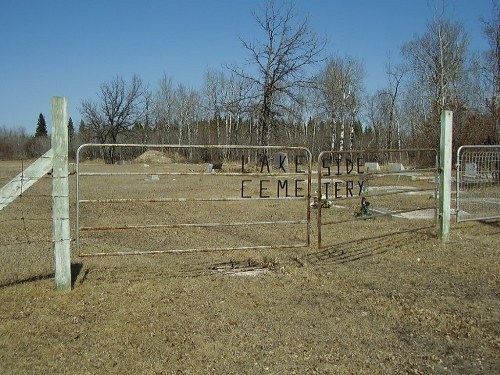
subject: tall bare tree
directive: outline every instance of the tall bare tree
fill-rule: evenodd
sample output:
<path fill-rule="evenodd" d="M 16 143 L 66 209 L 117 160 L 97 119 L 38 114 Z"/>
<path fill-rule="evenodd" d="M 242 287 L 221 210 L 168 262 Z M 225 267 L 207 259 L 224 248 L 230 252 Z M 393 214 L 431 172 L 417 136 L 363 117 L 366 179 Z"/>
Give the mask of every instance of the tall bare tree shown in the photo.
<path fill-rule="evenodd" d="M 292 5 L 283 4 L 276 6 L 275 2 L 271 0 L 267 2 L 265 10 L 261 16 L 254 14 L 255 20 L 264 33 L 264 41 L 246 41 L 241 39 L 243 46 L 250 54 L 248 61 L 254 68 L 255 73 L 247 72 L 240 68 L 232 68 L 233 71 L 253 84 L 255 90 L 253 99 L 258 103 L 258 116 L 259 136 L 258 140 L 260 144 L 270 144 L 273 121 L 284 114 L 289 109 L 281 103 L 284 98 L 294 101 L 299 100 L 295 90 L 311 85 L 311 80 L 308 76 L 307 69 L 310 65 L 321 61 L 325 43 L 310 30 L 307 18 L 303 20 L 299 20 Z"/>
<path fill-rule="evenodd" d="M 403 66 L 392 67 L 390 60 L 387 66 L 388 84 L 388 90 L 385 91 L 390 98 L 388 122 L 388 148 L 394 148 L 401 149 L 402 139 L 400 120 L 398 114 L 398 104 L 400 93 L 400 89 L 403 78 L 406 72 L 406 68 Z M 394 146 L 394 138 L 397 139 Z M 394 133 L 396 133 L 394 137 Z"/>
<path fill-rule="evenodd" d="M 175 91 L 175 105 L 174 110 L 176 122 L 178 126 L 178 144 L 186 143 L 190 145 L 193 144 L 193 140 L 196 139 L 197 123 L 200 117 L 201 101 L 198 92 L 181 84 L 179 84 Z"/>
<path fill-rule="evenodd" d="M 390 105 L 390 95 L 388 91 L 384 90 L 379 90 L 373 94 L 368 96 L 366 108 L 367 124 L 371 131 L 372 136 L 367 145 L 369 148 L 378 149 L 383 149 L 388 148 L 388 128 L 387 123 L 389 115 Z"/>
<path fill-rule="evenodd" d="M 205 102 L 206 113 L 209 117 L 209 121 L 215 121 L 216 129 L 216 144 L 226 143 L 226 140 L 223 140 L 221 136 L 221 124 L 223 120 L 224 114 L 223 115 L 227 95 L 226 86 L 226 79 L 223 72 L 217 71 L 206 71 L 204 78 L 204 86 L 203 91 Z M 211 138 L 206 141 L 210 142 Z M 207 135 L 210 137 L 210 133 Z"/>
<path fill-rule="evenodd" d="M 331 125 L 331 148 L 341 150 L 353 147 L 354 124 L 356 123 L 361 104 L 361 100 L 363 88 L 363 68 L 361 63 L 352 58 L 348 57 L 343 58 L 337 57 L 329 60 L 318 78 L 318 84 L 323 100 L 322 106 L 327 112 L 327 117 Z M 349 141 L 346 148 L 346 127 L 348 128 L 349 134 Z"/>
<path fill-rule="evenodd" d="M 82 118 L 93 137 L 95 139 L 101 143 L 116 143 L 120 134 L 124 133 L 140 120 L 144 110 L 143 96 L 145 92 L 145 88 L 142 79 L 135 75 L 128 84 L 122 77 L 117 76 L 112 80 L 101 85 L 98 95 L 98 101 L 94 102 L 89 100 L 83 101 L 81 109 Z M 112 149 L 110 150 L 108 162 L 114 163 L 115 159 Z"/>
<path fill-rule="evenodd" d="M 486 57 L 485 69 L 488 85 L 491 90 L 491 98 L 487 98 L 487 104 L 490 110 L 494 124 L 494 132 L 495 142 L 500 142 L 500 4 L 498 0 L 492 1 L 493 10 L 491 19 L 488 21 L 483 21 L 484 25 L 484 35 L 486 36 L 489 46 Z"/>
<path fill-rule="evenodd" d="M 156 141 L 161 144 L 173 142 L 173 138 L 170 133 L 171 127 L 173 126 L 174 118 L 175 96 L 175 91 L 172 78 L 164 74 L 159 82 L 159 86 L 155 94 L 153 108 L 154 120 L 154 124 L 156 135 Z"/>
<path fill-rule="evenodd" d="M 226 80 L 225 89 L 226 93 L 224 107 L 225 111 L 226 137 L 228 143 L 237 144 L 244 144 L 242 143 L 252 144 L 251 139 L 251 126 L 248 127 L 248 132 L 243 132 L 242 125 L 244 121 L 249 119 L 249 97 L 248 93 L 251 88 L 246 79 L 232 73 Z M 252 122 L 246 121 L 250 124 Z"/>
<path fill-rule="evenodd" d="M 403 46 L 402 51 L 414 80 L 427 101 L 427 109 L 420 119 L 424 126 L 420 129 L 419 138 L 422 142 L 421 146 L 431 147 L 438 145 L 439 133 L 438 121 L 442 109 L 456 110 L 463 104 L 460 89 L 460 85 L 463 80 L 465 69 L 465 59 L 468 43 L 468 38 L 462 25 L 438 16 L 434 21 L 428 24 L 427 31 L 423 36 L 414 39 Z M 415 91 L 415 101 L 417 95 Z"/>

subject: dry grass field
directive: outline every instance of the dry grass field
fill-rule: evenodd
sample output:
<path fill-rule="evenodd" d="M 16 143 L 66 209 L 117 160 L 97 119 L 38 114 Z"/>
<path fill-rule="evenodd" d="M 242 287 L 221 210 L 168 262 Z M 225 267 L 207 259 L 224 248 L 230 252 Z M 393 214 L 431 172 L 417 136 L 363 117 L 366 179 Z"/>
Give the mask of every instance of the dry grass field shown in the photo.
<path fill-rule="evenodd" d="M 307 229 L 304 224 L 221 226 L 211 228 L 167 226 L 174 223 L 280 221 L 302 220 L 306 215 L 306 200 L 235 201 L 137 202 L 97 204 L 85 203 L 81 206 L 81 226 L 114 226 L 147 225 L 155 227 L 118 230 L 81 231 L 81 253 L 202 249 L 257 245 L 285 247 L 255 250 L 218 250 L 144 255 L 80 257 L 72 243 L 73 290 L 65 295 L 54 292 L 51 235 L 50 177 L 43 179 L 0 213 L 0 374 L 455 374 L 500 374 L 500 221 L 452 223 L 449 243 L 441 244 L 432 219 L 407 219 L 399 217 L 376 217 L 355 221 L 353 212 L 359 209 L 359 200 L 337 200 L 331 208 L 323 209 L 322 248 L 317 247 L 316 209 L 311 210 L 311 245 L 300 247 Z M 81 180 L 81 199 L 184 197 L 240 197 L 242 177 L 160 174 L 168 168 L 176 168 L 175 163 L 147 167 L 142 163 L 120 166 L 130 172 L 147 169 L 147 175 L 89 177 Z M 369 197 L 372 208 L 399 210 L 432 205 L 431 193 Z M 372 186 L 406 186 L 433 189 L 428 180 L 391 178 L 370 182 Z M 0 186 L 20 172 L 20 162 L 0 162 Z M 72 237 L 75 233 L 75 175 L 70 177 Z M 260 183 L 247 182 L 244 194 L 259 194 Z M 104 171 L 114 167 L 89 162 L 87 171 Z M 267 193 L 276 194 L 275 180 L 269 177 Z M 205 165 L 182 166 L 192 171 L 203 171 Z"/>

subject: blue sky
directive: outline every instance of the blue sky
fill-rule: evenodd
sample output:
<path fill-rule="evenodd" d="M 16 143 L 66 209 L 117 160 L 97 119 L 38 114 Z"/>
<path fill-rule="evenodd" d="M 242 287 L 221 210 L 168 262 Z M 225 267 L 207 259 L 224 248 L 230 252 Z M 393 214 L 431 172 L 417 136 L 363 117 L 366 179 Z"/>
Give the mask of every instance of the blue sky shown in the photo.
<path fill-rule="evenodd" d="M 252 15 L 263 7 L 263 1 L 237 0 L 0 0 L 0 127 L 15 128 L 23 127 L 30 134 L 34 133 L 39 113 L 43 113 L 50 126 L 52 96 L 67 96 L 69 104 L 69 115 L 77 126 L 81 118 L 79 110 L 82 101 L 88 99 L 94 100 L 101 84 L 119 75 L 127 81 L 136 73 L 154 90 L 164 73 L 178 83 L 197 89 L 201 87 L 206 70 L 222 70 L 224 64 L 242 64 L 247 56 L 238 37 L 253 41 L 262 35 Z M 311 29 L 318 34 L 328 38 L 326 55 L 351 56 L 364 63 L 366 90 L 371 92 L 386 85 L 385 68 L 390 56 L 393 63 L 397 63 L 401 45 L 424 33 L 427 24 L 435 14 L 436 3 L 442 4 L 442 0 L 295 0 L 295 6 L 300 16 L 308 16 Z M 446 15 L 462 23 L 470 39 L 470 50 L 480 52 L 488 48 L 482 33 L 481 17 L 489 20 L 492 7 L 492 0 L 445 0 Z"/>

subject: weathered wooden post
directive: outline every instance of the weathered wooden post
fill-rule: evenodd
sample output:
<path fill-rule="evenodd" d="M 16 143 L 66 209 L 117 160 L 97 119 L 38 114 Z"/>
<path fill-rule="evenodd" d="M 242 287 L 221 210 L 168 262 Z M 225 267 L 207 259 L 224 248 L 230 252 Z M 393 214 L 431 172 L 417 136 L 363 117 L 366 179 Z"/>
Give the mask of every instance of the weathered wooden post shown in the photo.
<path fill-rule="evenodd" d="M 439 200 L 439 213 L 440 235 L 441 242 L 446 242 L 449 240 L 450 218 L 451 190 L 451 178 L 452 156 L 452 131 L 453 111 L 442 111 L 441 116 L 440 150 L 440 177 Z"/>
<path fill-rule="evenodd" d="M 67 101 L 65 97 L 52 97 L 52 139 L 53 159 L 52 190 L 53 240 L 56 290 L 64 292 L 71 290 L 71 267 L 70 244 L 69 203 L 68 164 L 68 132 Z"/>

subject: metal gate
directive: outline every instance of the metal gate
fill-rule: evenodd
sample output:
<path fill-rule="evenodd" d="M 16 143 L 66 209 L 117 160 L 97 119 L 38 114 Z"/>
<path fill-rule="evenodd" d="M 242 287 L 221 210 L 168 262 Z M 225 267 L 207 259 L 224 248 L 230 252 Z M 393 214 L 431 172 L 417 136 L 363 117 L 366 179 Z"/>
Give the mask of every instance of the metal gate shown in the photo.
<path fill-rule="evenodd" d="M 202 251 L 305 247 L 310 244 L 311 153 L 304 147 L 211 145 L 83 144 L 77 151 L 76 164 L 76 245 L 79 256 L 172 253 Z M 108 158 L 107 162 L 95 162 L 98 157 Z"/>
<path fill-rule="evenodd" d="M 335 244 L 364 241 L 368 238 L 378 238 L 398 232 L 410 231 L 436 226 L 438 206 L 437 202 L 438 180 L 438 155 L 435 149 L 407 149 L 405 150 L 380 150 L 372 151 L 354 150 L 341 152 L 337 151 L 324 151 L 319 154 L 317 168 L 317 178 L 315 186 L 318 198 L 314 205 L 317 209 L 317 226 L 318 248 Z"/>
<path fill-rule="evenodd" d="M 483 220 L 500 218 L 500 145 L 485 146 L 477 145 L 461 146 L 457 151 L 456 176 L 456 199 L 457 221 Z"/>

